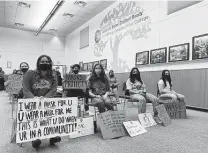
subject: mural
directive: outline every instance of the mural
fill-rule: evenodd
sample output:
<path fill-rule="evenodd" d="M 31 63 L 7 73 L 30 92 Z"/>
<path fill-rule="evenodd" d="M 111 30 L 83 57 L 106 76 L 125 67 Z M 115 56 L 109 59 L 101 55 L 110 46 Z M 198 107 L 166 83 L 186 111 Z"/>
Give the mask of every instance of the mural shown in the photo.
<path fill-rule="evenodd" d="M 137 2 L 135 1 L 128 1 L 130 2 L 126 2 L 120 3 L 114 8 L 110 10 L 101 22 L 100 27 L 100 29 L 96 31 L 95 36 L 95 42 L 94 55 L 97 57 L 103 56 L 102 55 L 105 47 L 108 42 L 110 43 L 110 47 L 113 54 L 113 61 L 111 64 L 112 69 L 118 71 L 123 71 L 127 70 L 128 71 L 130 70 L 125 59 L 119 59 L 118 54 L 119 50 L 118 50 L 120 42 L 125 36 L 129 35 L 131 36 L 133 40 L 135 40 L 139 38 L 147 38 L 147 33 L 151 31 L 150 25 L 151 25 L 150 17 L 149 16 L 145 14 L 145 12 L 141 7 L 137 6 Z"/>

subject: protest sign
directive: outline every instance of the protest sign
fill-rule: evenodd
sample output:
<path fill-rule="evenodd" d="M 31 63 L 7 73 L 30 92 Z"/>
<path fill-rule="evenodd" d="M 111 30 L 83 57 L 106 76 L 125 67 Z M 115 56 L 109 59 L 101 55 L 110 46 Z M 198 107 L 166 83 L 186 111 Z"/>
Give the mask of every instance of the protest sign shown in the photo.
<path fill-rule="evenodd" d="M 86 75 L 81 75 L 75 74 L 77 75 L 73 74 L 67 74 L 64 79 L 65 79 L 63 83 L 63 89 L 86 89 Z"/>
<path fill-rule="evenodd" d="M 103 139 L 110 139 L 118 137 L 121 137 L 126 135 L 123 125 L 123 121 L 124 123 L 126 120 L 126 114 L 124 110 L 120 111 L 109 111 L 99 114 L 98 115 L 98 122 L 100 126 L 102 135 L 103 135 Z"/>
<path fill-rule="evenodd" d="M 89 117 L 82 118 L 78 118 L 77 121 L 77 133 L 72 133 L 68 136 L 71 138 L 73 138 L 85 136 L 94 134 L 94 123 L 93 116 L 89 116 Z"/>
<path fill-rule="evenodd" d="M 138 114 L 138 117 L 141 124 L 144 128 L 152 126 L 157 125 L 157 124 L 153 118 L 151 113 L 141 113 L 143 114 Z"/>
<path fill-rule="evenodd" d="M 131 137 L 133 137 L 147 132 L 147 130 L 145 130 L 145 128 L 137 121 L 129 121 L 127 122 L 123 122 L 124 125 L 127 131 Z"/>
<path fill-rule="evenodd" d="M 171 124 L 171 120 L 163 104 L 159 105 L 155 107 L 158 113 L 158 117 L 162 122 L 164 125 L 165 126 L 167 126 Z"/>
<path fill-rule="evenodd" d="M 70 133 L 77 132 L 77 112 L 78 100 L 75 96 L 71 98 L 47 98 L 39 99 L 41 98 L 27 99 L 18 99 L 17 122 L 16 143 L 20 143 L 24 142 L 31 141 L 38 139 L 44 139 L 59 136 L 66 136 L 70 134 Z"/>
<path fill-rule="evenodd" d="M 19 93 L 22 88 L 22 83 L 23 77 L 22 75 L 12 74 L 10 76 L 9 74 L 8 81 L 9 82 L 7 87 L 6 88 L 6 92 L 10 93 L 11 94 L 19 94 Z"/>
<path fill-rule="evenodd" d="M 161 103 L 165 106 L 166 110 L 169 115 L 171 119 L 175 119 L 184 118 L 182 119 L 186 118 L 186 106 L 185 102 L 175 102 L 163 103 L 161 100 L 160 103 Z"/>

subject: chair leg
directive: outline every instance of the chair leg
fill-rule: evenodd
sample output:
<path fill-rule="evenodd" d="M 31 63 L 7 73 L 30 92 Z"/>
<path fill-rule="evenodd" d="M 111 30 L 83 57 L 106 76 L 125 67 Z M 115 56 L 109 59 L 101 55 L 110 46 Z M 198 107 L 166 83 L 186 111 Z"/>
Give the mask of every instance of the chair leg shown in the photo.
<path fill-rule="evenodd" d="M 124 98 L 124 100 L 123 111 L 125 108 L 126 102 L 126 98 Z"/>

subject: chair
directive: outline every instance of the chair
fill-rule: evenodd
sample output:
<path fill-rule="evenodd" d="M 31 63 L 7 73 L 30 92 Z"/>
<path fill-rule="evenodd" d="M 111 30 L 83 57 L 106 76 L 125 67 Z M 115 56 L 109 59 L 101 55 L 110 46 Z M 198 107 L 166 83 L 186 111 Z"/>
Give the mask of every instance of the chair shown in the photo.
<path fill-rule="evenodd" d="M 132 103 L 137 102 L 139 101 L 133 100 L 130 98 L 129 90 L 127 89 L 126 88 L 126 82 L 124 82 L 123 85 L 123 90 L 124 94 L 119 96 L 119 98 L 123 98 L 124 100 L 123 110 L 125 108 L 126 102 L 131 102 L 134 107 L 134 104 Z"/>

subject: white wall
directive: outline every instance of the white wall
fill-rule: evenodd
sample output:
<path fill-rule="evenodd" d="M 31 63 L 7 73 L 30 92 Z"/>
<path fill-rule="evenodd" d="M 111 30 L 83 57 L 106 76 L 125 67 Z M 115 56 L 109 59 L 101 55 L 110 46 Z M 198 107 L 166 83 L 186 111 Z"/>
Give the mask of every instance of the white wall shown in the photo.
<path fill-rule="evenodd" d="M 208 33 L 207 26 L 208 28 L 208 20 L 206 20 L 208 12 L 208 2 L 204 1 L 170 15 L 167 15 L 167 5 L 165 1 L 154 1 L 150 2 L 137 2 L 140 7 L 144 9 L 146 14 L 150 17 L 151 21 L 151 31 L 148 33 L 146 38 L 141 38 L 134 40 L 128 35 L 121 40 L 118 50 L 118 60 L 122 61 L 126 61 L 128 68 L 124 68 L 122 64 L 120 69 L 114 69 L 114 71 L 119 72 L 126 72 L 130 70 L 135 64 L 135 56 L 137 52 L 145 51 L 162 47 L 168 47 L 174 45 L 185 43 L 190 43 L 190 57 L 192 57 L 192 37 L 202 34 Z M 68 66 L 81 61 L 86 62 L 92 62 L 98 60 L 104 59 L 108 59 L 108 69 L 112 69 L 111 62 L 113 61 L 112 52 L 110 47 L 110 43 L 108 42 L 105 48 L 101 57 L 96 57 L 94 54 L 94 47 L 95 43 L 94 39 L 95 31 L 100 29 L 100 24 L 102 20 L 109 11 L 117 6 L 119 2 L 116 2 L 108 8 L 96 16 L 88 22 L 82 26 L 66 37 L 65 43 L 65 47 L 66 63 Z M 202 60 L 198 61 L 193 61 L 183 62 L 148 65 L 139 67 L 141 71 L 154 71 L 161 70 L 165 68 L 170 69 L 184 69 L 203 68 L 207 68 L 206 60 Z M 90 32 L 90 42 L 89 47 L 79 50 L 79 35 L 81 30 L 87 26 L 89 26 Z"/>
<path fill-rule="evenodd" d="M 61 64 L 65 64 L 65 52 L 64 54 L 65 46 L 65 38 L 63 37 L 58 37 L 44 34 L 40 34 L 37 36 L 34 35 L 34 33 L 30 32 L 23 31 L 0 27 L 0 56 L 1 54 L 0 62 L 0 66 L 2 67 L 6 74 L 10 73 L 15 69 L 19 69 L 19 66 L 22 61 L 27 62 L 30 66 L 31 69 L 35 69 L 37 60 L 40 55 L 45 54 L 50 56 L 56 65 L 58 61 Z M 7 61 L 11 61 L 12 63 L 12 68 L 7 68 Z"/>

